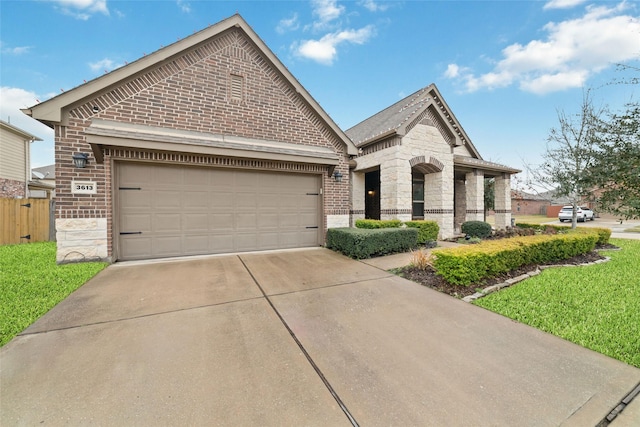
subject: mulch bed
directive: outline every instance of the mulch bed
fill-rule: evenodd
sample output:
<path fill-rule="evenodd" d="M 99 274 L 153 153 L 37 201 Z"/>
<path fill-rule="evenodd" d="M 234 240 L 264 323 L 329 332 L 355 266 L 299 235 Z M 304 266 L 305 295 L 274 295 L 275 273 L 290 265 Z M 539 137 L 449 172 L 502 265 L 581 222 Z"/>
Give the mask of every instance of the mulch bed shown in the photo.
<path fill-rule="evenodd" d="M 534 271 L 541 266 L 537 265 L 527 265 L 498 276 L 486 279 L 481 282 L 466 286 L 450 284 L 440 276 L 436 275 L 433 269 L 422 270 L 409 266 L 396 270 L 397 274 L 407 279 L 421 284 L 428 287 L 455 297 L 460 299 L 473 294 L 479 290 L 492 285 L 504 282 L 509 279 Z M 592 252 L 561 261 L 552 262 L 545 265 L 578 265 L 592 262 L 605 258 L 596 251 Z M 610 245 L 600 246 L 596 249 L 618 249 L 616 246 Z"/>

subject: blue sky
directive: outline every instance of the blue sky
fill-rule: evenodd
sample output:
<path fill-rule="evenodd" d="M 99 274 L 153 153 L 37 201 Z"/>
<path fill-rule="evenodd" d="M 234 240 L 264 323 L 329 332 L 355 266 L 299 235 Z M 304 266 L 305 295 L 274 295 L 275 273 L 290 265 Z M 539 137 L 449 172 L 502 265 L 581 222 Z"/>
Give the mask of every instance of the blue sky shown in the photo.
<path fill-rule="evenodd" d="M 615 79 L 622 79 L 630 73 L 616 70 L 616 62 L 640 68 L 640 3 L 633 1 L 550 0 L 546 1 L 382 1 L 378 0 L 244 1 L 178 0 L 146 1 L 78 0 L 0 1 L 0 117 L 46 140 L 32 145 L 32 168 L 54 163 L 52 130 L 19 113 L 19 108 L 25 108 L 88 81 L 239 12 L 339 126 L 345 130 L 422 87 L 434 82 L 484 159 L 523 169 L 540 162 L 550 128 L 557 126 L 557 111 L 577 112 L 585 89 L 591 87 L 595 104 L 616 109 L 640 96 L 637 86 L 608 84 Z"/>

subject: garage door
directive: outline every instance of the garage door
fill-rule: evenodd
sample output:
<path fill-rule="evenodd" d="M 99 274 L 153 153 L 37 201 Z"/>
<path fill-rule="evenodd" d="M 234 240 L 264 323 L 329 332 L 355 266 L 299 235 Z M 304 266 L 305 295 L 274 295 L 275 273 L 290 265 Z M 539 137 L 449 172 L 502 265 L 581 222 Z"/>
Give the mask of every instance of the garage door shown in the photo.
<path fill-rule="evenodd" d="M 117 219 L 118 259 L 127 260 L 192 255 L 317 246 L 320 242 L 321 214 L 320 176 L 272 172 L 170 166 L 151 164 L 123 162 L 116 165 L 117 177 Z"/>

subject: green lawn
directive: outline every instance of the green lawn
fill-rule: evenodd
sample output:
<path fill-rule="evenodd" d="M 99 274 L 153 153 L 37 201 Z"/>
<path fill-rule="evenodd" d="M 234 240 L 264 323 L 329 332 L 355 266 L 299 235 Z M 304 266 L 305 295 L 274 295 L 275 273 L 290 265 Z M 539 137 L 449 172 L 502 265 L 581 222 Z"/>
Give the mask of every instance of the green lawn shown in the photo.
<path fill-rule="evenodd" d="M 16 245 L 0 246 L 0 346 L 5 344 L 92 277 L 106 267 L 107 263 L 85 263 L 61 265 L 56 265 L 56 242 L 44 242 Z"/>
<path fill-rule="evenodd" d="M 612 239 L 611 243 L 620 247 L 622 251 L 608 251 L 602 253 L 612 258 L 610 262 L 593 266 L 554 268 L 543 271 L 540 275 L 478 300 L 474 304 L 485 308 L 635 366 L 640 368 L 640 263 L 640 241 Z"/>

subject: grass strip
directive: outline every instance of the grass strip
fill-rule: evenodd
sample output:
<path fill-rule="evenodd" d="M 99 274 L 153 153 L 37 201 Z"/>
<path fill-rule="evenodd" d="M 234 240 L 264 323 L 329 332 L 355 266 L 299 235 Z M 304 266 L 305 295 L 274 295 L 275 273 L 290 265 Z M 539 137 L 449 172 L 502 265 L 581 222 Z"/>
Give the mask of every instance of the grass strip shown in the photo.
<path fill-rule="evenodd" d="M 0 346 L 5 344 L 100 271 L 106 267 L 107 263 L 96 262 L 60 265 L 56 265 L 56 242 L 40 242 L 27 244 L 0 246 Z"/>
<path fill-rule="evenodd" d="M 608 263 L 575 268 L 570 267 L 547 269 L 539 275 L 506 289 L 475 301 L 477 305 L 500 314 L 640 368 L 640 263 L 640 241 L 621 239 L 611 239 L 611 243 L 620 247 L 622 251 L 607 251 L 602 253 L 612 258 Z"/>

